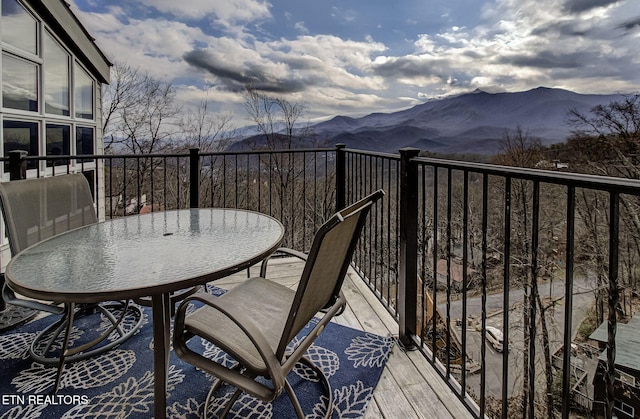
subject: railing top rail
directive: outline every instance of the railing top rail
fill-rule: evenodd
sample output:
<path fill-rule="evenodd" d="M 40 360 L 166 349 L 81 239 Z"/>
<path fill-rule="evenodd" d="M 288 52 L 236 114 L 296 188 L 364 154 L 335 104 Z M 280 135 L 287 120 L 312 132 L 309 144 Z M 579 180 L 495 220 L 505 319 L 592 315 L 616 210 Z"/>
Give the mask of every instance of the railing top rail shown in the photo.
<path fill-rule="evenodd" d="M 345 148 L 343 151 L 354 154 L 358 154 L 377 157 L 385 158 L 400 161 L 400 156 L 399 154 L 380 152 L 371 151 L 355 149 Z"/>
<path fill-rule="evenodd" d="M 430 158 L 421 158 L 419 157 L 412 160 L 416 162 L 436 167 L 448 168 L 452 169 L 527 180 L 585 188 L 623 193 L 635 195 L 640 195 L 640 180 L 617 177 L 583 174 L 571 172 L 558 172 L 540 169 L 515 167 L 481 163 L 467 162 Z"/>
<path fill-rule="evenodd" d="M 153 158 L 182 157 L 189 157 L 189 153 L 156 153 L 152 154 L 100 154 L 78 155 L 68 155 L 26 156 L 22 158 L 25 160 L 32 160 L 34 161 L 43 160 L 74 159 L 78 160 L 83 159 L 117 159 L 128 158 L 132 159 Z M 8 160 L 8 157 L 4 157 L 3 160 Z"/>
<path fill-rule="evenodd" d="M 451 160 L 421 157 L 417 157 L 411 160 L 420 164 L 430 166 L 527 180 L 578 187 L 585 187 L 593 189 L 636 195 L 640 195 L 640 180 L 623 178 L 565 172 L 560 172 L 538 169 Z M 103 154 L 81 155 L 31 156 L 23 157 L 27 160 L 90 159 L 124 159 L 155 158 L 172 158 L 189 157 L 189 153 L 156 153 L 152 154 Z M 327 147 L 323 148 L 309 148 L 293 149 L 226 152 L 216 152 L 200 153 L 201 156 L 214 156 L 268 154 L 302 153 L 335 152 L 336 147 Z M 344 148 L 344 152 L 396 160 L 400 160 L 399 154 Z M 0 161 L 7 161 L 8 157 L 2 157 Z"/>
<path fill-rule="evenodd" d="M 558 172 L 540 169 L 515 167 L 483 163 L 468 162 L 435 158 L 417 157 L 411 161 L 421 164 L 430 166 L 485 174 L 556 184 L 606 191 L 610 191 L 635 195 L 640 195 L 640 180 L 617 177 L 583 174 L 571 172 Z M 355 154 L 386 158 L 400 161 L 400 154 L 395 154 L 345 148 L 344 151 Z"/>
<path fill-rule="evenodd" d="M 234 151 L 214 152 L 202 152 L 198 154 L 201 156 L 218 156 L 237 155 L 248 154 L 246 155 L 261 154 L 277 154 L 300 153 L 306 153 L 329 152 L 335 152 L 337 148 L 333 147 L 326 147 L 324 148 L 311 148 L 289 149 L 265 150 Z"/>

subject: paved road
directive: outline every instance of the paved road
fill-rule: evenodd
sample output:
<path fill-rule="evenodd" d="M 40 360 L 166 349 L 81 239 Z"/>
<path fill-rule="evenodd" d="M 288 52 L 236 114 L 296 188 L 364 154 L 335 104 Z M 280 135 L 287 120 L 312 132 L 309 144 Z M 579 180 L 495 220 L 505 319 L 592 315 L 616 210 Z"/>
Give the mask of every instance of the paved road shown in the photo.
<path fill-rule="evenodd" d="M 510 347 L 509 358 L 509 394 L 521 387 L 523 355 L 522 306 L 524 293 L 522 289 L 515 289 L 509 291 L 509 321 L 511 325 L 509 332 Z M 552 343 L 552 350 L 562 345 L 564 332 L 564 311 L 565 305 L 564 296 L 565 290 L 564 281 L 555 280 L 541 283 L 538 288 L 541 296 L 549 302 L 553 301 L 557 302 L 553 311 L 553 318 L 548 321 Z M 473 361 L 480 363 L 481 334 L 475 329 L 480 323 L 482 311 L 482 297 L 467 298 L 467 352 Z M 573 336 L 594 298 L 593 290 L 595 286 L 592 280 L 588 280 L 584 278 L 575 278 L 573 290 L 572 331 Z M 503 355 L 495 351 L 493 347 L 488 344 L 485 356 L 487 395 L 494 395 L 500 399 L 502 392 L 502 371 Z M 487 324 L 503 329 L 503 321 L 504 293 L 487 295 L 486 302 Z M 449 313 L 451 320 L 462 319 L 462 300 L 451 302 Z M 480 374 L 470 374 L 467 379 L 467 385 L 478 395 Z M 443 317 L 447 316 L 446 305 L 439 300 L 438 305 Z M 462 327 L 455 327 L 456 332 L 461 335 Z M 439 294 L 438 298 L 446 298 L 443 294 Z"/>

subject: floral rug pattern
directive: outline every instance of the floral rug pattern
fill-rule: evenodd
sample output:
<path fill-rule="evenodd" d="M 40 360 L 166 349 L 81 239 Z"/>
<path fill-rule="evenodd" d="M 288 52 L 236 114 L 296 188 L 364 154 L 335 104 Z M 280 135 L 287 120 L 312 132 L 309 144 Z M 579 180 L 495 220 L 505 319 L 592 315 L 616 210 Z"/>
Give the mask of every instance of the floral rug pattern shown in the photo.
<path fill-rule="evenodd" d="M 80 417 L 123 418 L 147 418 L 153 416 L 153 345 L 149 309 L 143 309 L 145 322 L 137 334 L 119 346 L 103 354 L 65 366 L 59 391 L 52 395 L 56 366 L 39 364 L 29 358 L 28 347 L 39 331 L 53 320 L 46 317 L 0 335 L 0 418 L 76 418 Z M 394 343 L 394 338 L 371 334 L 330 323 L 307 353 L 307 357 L 325 373 L 331 383 L 334 404 L 332 418 L 357 418 L 363 416 Z M 202 416 L 206 398 L 214 379 L 205 373 L 182 361 L 171 352 L 168 380 L 167 418 L 197 418 Z M 308 418 L 324 417 L 327 406 L 327 399 L 313 372 L 299 363 L 288 377 Z M 283 418 L 296 417 L 285 391 L 272 403 L 265 403 L 245 394 L 236 401 L 229 417 L 246 418 Z M 229 386 L 223 386 L 213 396 L 215 400 L 210 406 L 210 414 L 217 415 L 233 392 Z M 207 356 L 222 359 L 229 356 L 208 343 L 201 348 Z M 74 339 L 81 342 L 84 319 L 79 319 L 74 330 Z"/>

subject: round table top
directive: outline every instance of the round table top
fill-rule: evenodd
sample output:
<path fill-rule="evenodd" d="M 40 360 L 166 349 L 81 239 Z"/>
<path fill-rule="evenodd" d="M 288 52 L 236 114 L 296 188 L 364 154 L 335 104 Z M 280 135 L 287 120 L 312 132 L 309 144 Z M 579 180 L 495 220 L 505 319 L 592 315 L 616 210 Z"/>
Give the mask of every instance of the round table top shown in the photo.
<path fill-rule="evenodd" d="M 55 236 L 26 249 L 11 259 L 5 273 L 7 282 L 14 291 L 29 297 L 60 302 L 88 303 L 153 295 L 174 291 L 214 280 L 246 268 L 263 259 L 277 249 L 285 232 L 283 226 L 270 216 L 254 212 L 231 209 L 187 209 L 124 217 L 90 225 Z"/>

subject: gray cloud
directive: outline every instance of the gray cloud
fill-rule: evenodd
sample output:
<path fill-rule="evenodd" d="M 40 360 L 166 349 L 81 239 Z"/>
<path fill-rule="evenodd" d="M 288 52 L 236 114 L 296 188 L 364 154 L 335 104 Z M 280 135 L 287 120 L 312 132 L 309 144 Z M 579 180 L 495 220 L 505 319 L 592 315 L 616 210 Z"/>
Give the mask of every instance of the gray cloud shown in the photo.
<path fill-rule="evenodd" d="M 583 37 L 592 35 L 593 30 L 589 29 L 576 29 L 576 21 L 564 21 L 566 22 L 557 23 L 553 22 L 546 25 L 541 25 L 532 29 L 531 34 L 535 36 L 546 37 L 550 36 L 548 34 L 553 34 L 572 37 L 577 36 Z"/>
<path fill-rule="evenodd" d="M 244 63 L 245 69 L 234 68 L 226 66 L 206 51 L 202 50 L 194 50 L 184 54 L 183 59 L 192 66 L 203 70 L 218 78 L 223 89 L 233 92 L 240 92 L 244 90 L 249 86 L 257 90 L 269 93 L 273 93 L 284 94 L 304 91 L 308 84 L 302 80 L 296 79 L 285 79 L 277 78 L 264 69 L 258 64 Z"/>
<path fill-rule="evenodd" d="M 599 7 L 603 7 L 618 3 L 621 0 L 566 0 L 564 7 L 565 10 L 571 13 L 579 13 L 583 12 Z"/>
<path fill-rule="evenodd" d="M 619 24 L 619 28 L 624 29 L 627 31 L 637 30 L 640 29 L 640 17 L 638 17 L 634 19 L 626 22 L 620 25 Z"/>
<path fill-rule="evenodd" d="M 545 69 L 560 69 L 558 68 L 571 69 L 579 68 L 585 63 L 593 58 L 591 54 L 579 52 L 564 54 L 558 54 L 552 51 L 541 51 L 534 55 L 521 55 L 506 57 L 502 57 L 500 60 L 501 63 L 508 64 Z"/>
<path fill-rule="evenodd" d="M 383 77 L 392 79 L 401 78 L 410 78 L 434 76 L 445 79 L 447 79 L 448 69 L 450 67 L 449 63 L 444 60 L 433 59 L 431 60 L 420 60 L 413 57 L 407 57 L 405 56 L 390 60 L 382 64 L 376 64 L 374 68 L 375 74 Z"/>
<path fill-rule="evenodd" d="M 463 52 L 463 55 L 473 59 L 481 59 L 485 58 L 484 55 L 472 50 L 468 50 Z"/>

